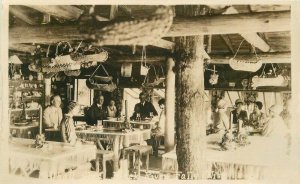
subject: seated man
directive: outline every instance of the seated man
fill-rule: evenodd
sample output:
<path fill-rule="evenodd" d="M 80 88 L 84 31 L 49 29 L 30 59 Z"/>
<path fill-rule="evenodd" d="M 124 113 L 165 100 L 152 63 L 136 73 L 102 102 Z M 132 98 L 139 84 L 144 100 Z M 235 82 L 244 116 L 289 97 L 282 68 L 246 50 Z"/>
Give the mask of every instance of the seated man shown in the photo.
<path fill-rule="evenodd" d="M 142 119 L 149 118 L 154 117 L 152 116 L 157 116 L 158 114 L 153 105 L 151 102 L 147 102 L 146 100 L 146 96 L 143 92 L 139 94 L 140 103 L 137 103 L 134 108 L 134 112 L 132 116 L 129 118 L 132 120 L 136 120 L 138 118 Z"/>
<path fill-rule="evenodd" d="M 243 101 L 241 99 L 237 99 L 235 102 L 236 110 L 235 108 L 232 112 L 231 110 L 231 115 L 232 119 L 230 119 L 231 124 L 230 125 L 229 129 L 232 129 L 234 131 L 239 132 L 239 128 L 243 126 L 248 122 L 248 118 L 247 111 L 243 110 Z"/>
<path fill-rule="evenodd" d="M 61 99 L 59 95 L 55 95 L 51 97 L 50 100 L 51 105 L 47 107 L 44 111 L 43 116 L 43 127 L 46 128 L 51 128 L 58 129 L 59 126 L 63 117 L 62 113 L 61 104 Z"/>
<path fill-rule="evenodd" d="M 87 110 L 86 118 L 88 126 L 89 125 L 97 125 L 98 120 L 103 120 L 107 118 L 107 108 L 103 107 L 104 99 L 103 95 L 96 95 L 94 98 L 94 102 L 92 106 Z"/>

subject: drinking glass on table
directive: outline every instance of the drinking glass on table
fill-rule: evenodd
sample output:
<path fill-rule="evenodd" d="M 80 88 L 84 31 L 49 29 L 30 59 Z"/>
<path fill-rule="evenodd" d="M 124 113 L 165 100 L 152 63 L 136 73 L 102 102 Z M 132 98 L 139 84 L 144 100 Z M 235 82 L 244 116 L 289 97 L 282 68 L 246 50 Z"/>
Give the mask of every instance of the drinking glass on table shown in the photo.
<path fill-rule="evenodd" d="M 152 120 L 153 116 L 153 112 L 150 112 L 150 117 Z"/>
<path fill-rule="evenodd" d="M 141 120 L 140 113 L 137 113 L 136 116 L 136 120 L 139 121 Z"/>

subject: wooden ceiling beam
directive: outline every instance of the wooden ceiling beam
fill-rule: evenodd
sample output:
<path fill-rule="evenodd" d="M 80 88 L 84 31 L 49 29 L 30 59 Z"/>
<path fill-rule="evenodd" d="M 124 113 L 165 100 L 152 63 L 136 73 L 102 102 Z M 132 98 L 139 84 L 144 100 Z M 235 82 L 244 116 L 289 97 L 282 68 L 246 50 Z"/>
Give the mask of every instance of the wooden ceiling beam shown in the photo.
<path fill-rule="evenodd" d="M 21 6 L 15 5 L 11 5 L 9 8 L 9 12 L 11 13 L 18 18 L 23 21 L 31 25 L 37 25 L 41 23 L 41 18 L 39 21 L 36 17 L 35 19 L 32 15 L 29 14 L 32 12 L 29 8 Z"/>
<path fill-rule="evenodd" d="M 288 64 L 291 63 L 291 53 L 289 52 L 275 52 L 271 53 L 267 53 L 257 54 L 259 59 L 264 63 L 284 63 Z M 234 56 L 215 55 L 211 55 L 211 60 L 209 61 L 213 64 L 229 64 L 229 59 L 230 59 Z M 256 58 L 254 54 L 251 55 L 247 54 L 248 55 L 244 54 L 243 55 L 239 54 L 240 55 L 237 55 L 235 59 L 240 60 L 238 59 L 245 60 Z"/>
<path fill-rule="evenodd" d="M 82 15 L 84 11 L 74 6 L 68 5 L 25 5 L 27 6 L 43 13 L 49 14 L 56 17 L 68 20 L 76 20 Z"/>
<path fill-rule="evenodd" d="M 290 64 L 291 62 L 291 53 L 289 52 L 284 52 L 280 53 L 274 52 L 272 53 L 266 53 L 258 54 L 258 56 L 262 61 L 264 63 L 275 63 Z M 108 60 L 105 62 L 112 64 L 133 63 L 140 63 L 141 61 L 141 56 L 131 55 L 133 56 L 127 55 L 123 55 L 119 56 L 110 56 Z M 229 64 L 229 59 L 233 57 L 233 55 L 211 55 L 210 58 L 210 63 L 213 64 Z M 171 57 L 169 56 L 149 56 L 148 54 L 147 59 L 147 63 L 150 64 L 158 64 L 165 63 L 167 59 L 167 57 Z M 243 54 L 244 55 L 240 55 L 236 56 L 236 59 L 245 59 L 249 58 L 253 59 L 254 55 L 251 55 L 251 56 Z M 22 57 L 22 55 L 16 54 L 20 57 Z M 25 54 L 24 57 L 26 57 Z M 24 63 L 26 63 L 25 60 Z"/>
<path fill-rule="evenodd" d="M 34 52 L 36 48 L 37 47 L 33 45 L 21 44 L 9 44 L 9 48 L 10 50 L 22 52 L 27 53 L 34 53 Z"/>
<path fill-rule="evenodd" d="M 175 45 L 175 43 L 164 39 L 161 39 L 156 42 L 152 44 L 149 45 L 151 45 L 162 48 L 169 50 L 173 50 Z"/>
<path fill-rule="evenodd" d="M 170 29 L 166 34 L 165 37 L 188 36 L 206 34 L 219 34 L 238 33 L 263 32 L 290 31 L 291 28 L 290 23 L 291 16 L 289 11 L 282 12 L 268 12 L 260 13 L 238 14 L 198 17 L 189 17 L 183 18 L 175 17 L 172 25 Z M 28 27 L 22 26 L 9 28 L 9 39 L 10 43 L 26 43 L 53 42 L 71 40 L 81 40 L 86 39 L 88 35 L 80 33 L 79 26 L 73 25 L 64 25 L 66 26 L 59 25 L 35 26 Z M 99 29 L 103 26 L 100 22 Z M 97 34 L 97 30 L 95 27 L 95 34 Z M 26 33 L 27 34 L 21 34 L 19 33 Z"/>
<path fill-rule="evenodd" d="M 286 52 L 280 53 L 275 52 L 273 53 L 268 53 L 258 54 L 258 56 L 262 61 L 264 63 L 291 63 L 291 54 L 290 52 Z M 136 63 L 141 62 L 141 57 L 139 56 L 126 56 L 122 55 L 124 56 L 119 56 L 111 59 L 107 62 L 114 63 Z M 210 58 L 210 63 L 213 64 L 229 64 L 229 59 L 233 57 L 233 55 L 226 55 L 228 56 L 220 55 L 211 55 Z M 165 62 L 167 57 L 168 56 L 147 56 L 147 63 L 156 63 Z M 253 59 L 254 55 L 248 55 L 244 54 L 242 55 L 238 55 L 237 54 L 236 59 L 241 59 L 245 60 L 249 59 Z"/>
<path fill-rule="evenodd" d="M 230 40 L 228 35 L 220 35 L 220 36 L 224 42 L 225 44 L 232 54 L 236 53 L 235 52 L 232 46 L 232 44 Z"/>
<path fill-rule="evenodd" d="M 173 24 L 170 29 L 166 36 L 189 36 L 203 34 L 226 34 L 241 33 L 266 32 L 291 31 L 290 19 L 291 20 L 291 11 L 279 11 L 277 12 L 265 12 L 255 13 L 233 14 L 213 16 L 185 17 L 178 17 L 174 18 Z"/>
<path fill-rule="evenodd" d="M 247 42 L 256 47 L 262 51 L 265 52 L 269 52 L 271 49 L 269 45 L 260 37 L 256 34 L 257 30 L 256 32 L 243 33 L 243 32 L 239 34 L 247 41 Z M 239 14 L 238 10 L 233 7 L 229 7 L 223 14 Z"/>

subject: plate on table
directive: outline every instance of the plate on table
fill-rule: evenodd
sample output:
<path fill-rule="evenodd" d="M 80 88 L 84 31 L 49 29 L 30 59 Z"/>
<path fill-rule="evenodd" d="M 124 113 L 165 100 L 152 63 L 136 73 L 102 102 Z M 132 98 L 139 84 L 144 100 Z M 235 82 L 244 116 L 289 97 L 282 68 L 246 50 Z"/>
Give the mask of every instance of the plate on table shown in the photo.
<path fill-rule="evenodd" d="M 107 128 L 102 128 L 103 130 L 110 131 L 120 131 L 122 129 L 115 127 L 105 127 Z"/>

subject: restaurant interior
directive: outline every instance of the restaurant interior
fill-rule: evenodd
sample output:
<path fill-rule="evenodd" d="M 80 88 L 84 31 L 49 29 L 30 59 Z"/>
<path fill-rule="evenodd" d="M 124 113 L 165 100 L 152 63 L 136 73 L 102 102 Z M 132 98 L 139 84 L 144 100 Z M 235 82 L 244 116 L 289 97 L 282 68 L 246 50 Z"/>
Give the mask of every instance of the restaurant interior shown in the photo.
<path fill-rule="evenodd" d="M 142 5 L 9 5 L 9 43 L 8 86 L 9 150 L 8 169 L 9 175 L 16 177 L 48 180 L 92 178 L 97 180 L 110 179 L 155 180 L 160 179 L 251 180 L 261 180 L 279 176 L 285 177 L 286 162 L 293 151 L 293 142 L 290 102 L 292 97 L 291 68 L 291 30 L 290 22 L 291 6 L 287 4 L 281 5 L 176 5 L 164 6 Z"/>

